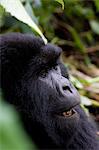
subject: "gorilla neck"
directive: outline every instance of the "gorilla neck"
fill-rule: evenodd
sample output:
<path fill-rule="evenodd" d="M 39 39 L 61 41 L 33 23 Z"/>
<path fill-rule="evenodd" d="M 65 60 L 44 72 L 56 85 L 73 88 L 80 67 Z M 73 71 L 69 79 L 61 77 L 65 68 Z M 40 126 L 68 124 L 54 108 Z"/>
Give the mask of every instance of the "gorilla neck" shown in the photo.
<path fill-rule="evenodd" d="M 38 123 L 37 124 L 32 122 L 32 120 L 28 119 L 30 120 L 25 119 L 27 120 L 23 121 L 25 129 L 26 130 L 28 134 L 31 138 L 35 144 L 39 149 L 57 149 L 60 147 L 56 145 L 53 141 L 48 135 L 42 126 Z"/>
<path fill-rule="evenodd" d="M 33 123 L 31 119 L 30 118 L 23 121 L 28 134 L 29 134 L 35 144 L 40 149 L 55 149 L 72 150 L 78 150 L 76 149 L 82 150 L 86 150 L 88 149 L 93 150 L 97 150 L 98 148 L 98 146 L 95 135 L 95 131 L 92 126 L 89 126 L 89 124 L 86 120 L 82 120 L 79 125 L 78 128 L 78 129 L 74 135 L 72 139 L 73 140 L 69 142 L 71 143 L 67 148 L 67 142 L 65 138 L 64 139 L 63 144 L 60 146 L 56 144 L 55 143 L 48 135 L 46 132 L 46 131 L 43 126 L 42 126 L 38 123 Z"/>
<path fill-rule="evenodd" d="M 99 144 L 97 139 L 96 138 L 96 132 L 95 132 L 96 130 L 92 124 L 85 118 L 86 119 L 82 118 L 84 119 L 81 118 L 78 128 L 78 129 L 74 137 L 72 142 L 69 146 L 68 149 L 73 150 L 78 150 L 76 149 L 83 150 L 98 150 L 99 148 Z"/>

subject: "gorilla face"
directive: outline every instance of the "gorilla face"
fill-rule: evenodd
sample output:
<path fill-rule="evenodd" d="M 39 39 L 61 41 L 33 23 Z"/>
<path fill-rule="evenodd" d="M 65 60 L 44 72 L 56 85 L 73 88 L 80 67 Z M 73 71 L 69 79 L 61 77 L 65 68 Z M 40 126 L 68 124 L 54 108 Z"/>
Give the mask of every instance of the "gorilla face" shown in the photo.
<path fill-rule="evenodd" d="M 36 105 L 38 106 L 36 115 L 39 112 L 38 118 L 38 119 L 42 125 L 42 122 L 44 126 L 48 135 L 50 135 L 57 144 L 61 145 L 65 137 L 66 142 L 70 141 L 73 136 L 73 135 L 77 129 L 79 120 L 79 115 L 75 108 L 80 102 L 80 98 L 78 93 L 69 80 L 69 79 L 62 76 L 60 66 L 56 66 L 58 67 L 55 69 L 50 70 L 48 73 L 45 77 L 39 77 L 36 83 L 36 87 L 37 89 L 33 91 L 39 91 L 38 97 L 34 92 L 33 95 L 35 95 L 35 100 L 37 100 L 37 97 L 39 101 L 36 101 L 37 103 Z M 50 127 L 50 128 L 47 127 L 51 126 Z M 52 131 L 53 129 L 53 133 Z M 57 136 L 57 140 L 56 138 Z"/>
<path fill-rule="evenodd" d="M 1 87 L 6 100 L 10 103 L 13 104 L 20 114 L 22 120 L 24 125 L 25 129 L 39 148 L 54 149 L 58 148 L 62 149 L 63 148 L 67 150 L 89 150 L 98 149 L 96 137 L 95 133 L 95 129 L 88 120 L 85 114 L 81 108 L 79 104 L 80 103 L 80 99 L 79 95 L 77 91 L 71 83 L 69 77 L 67 70 L 61 62 L 59 58 L 62 50 L 58 47 L 50 44 L 45 45 L 41 39 L 28 35 L 13 33 L 14 34 L 2 35 L 0 38 L 0 49 L 1 67 L 2 71 L 1 76 Z"/>
<path fill-rule="evenodd" d="M 69 79 L 69 76 L 67 72 L 67 69 L 63 66 L 65 70 L 65 78 L 63 75 L 61 69 L 61 61 L 60 63 L 59 58 L 61 51 L 61 50 L 56 47 L 52 47 L 52 45 L 47 45 L 47 46 L 43 46 L 43 51 L 41 51 L 37 60 L 41 61 L 40 66 L 36 67 L 37 62 L 34 67 L 37 68 L 37 71 L 34 71 L 31 76 L 26 75 L 24 78 L 22 85 L 26 82 L 28 86 L 24 86 L 28 88 L 27 91 L 29 91 L 29 96 L 31 101 L 30 104 L 34 104 L 31 107 L 31 114 L 33 114 L 33 120 L 35 120 L 40 124 L 41 124 L 46 131 L 49 136 L 53 139 L 55 143 L 59 145 L 63 144 L 63 139 L 65 138 L 67 142 L 71 140 L 73 136 L 73 135 L 77 129 L 79 120 L 79 115 L 75 108 L 80 102 L 80 98 L 78 93 L 77 91 L 71 83 Z M 48 52 L 46 52 L 46 47 L 48 51 L 50 48 L 50 53 L 54 53 L 54 59 L 52 54 L 49 54 L 51 58 L 50 60 L 47 56 Z M 31 65 L 31 70 L 34 68 L 33 63 Z M 29 72 L 33 72 L 32 71 L 29 70 Z M 58 49 L 57 50 L 57 51 L 54 50 Z"/>

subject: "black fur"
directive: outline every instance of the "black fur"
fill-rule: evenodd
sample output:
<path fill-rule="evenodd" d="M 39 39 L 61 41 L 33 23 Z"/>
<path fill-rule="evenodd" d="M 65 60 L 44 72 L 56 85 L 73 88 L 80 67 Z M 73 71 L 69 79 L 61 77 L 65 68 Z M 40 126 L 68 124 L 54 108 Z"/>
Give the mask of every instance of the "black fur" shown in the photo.
<path fill-rule="evenodd" d="M 14 34 L 0 35 L 0 49 L 1 67 L 2 71 L 1 76 L 1 87 L 6 100 L 11 104 L 13 104 L 20 114 L 24 125 L 24 127 L 27 132 L 31 137 L 38 147 L 40 149 L 54 149 L 77 150 L 98 150 L 99 148 L 98 141 L 96 135 L 96 129 L 88 119 L 86 115 L 79 105 L 80 98 L 78 93 L 71 83 L 70 83 L 68 74 L 66 68 L 62 64 L 59 59 L 61 51 L 59 47 L 49 44 L 45 45 L 42 40 L 42 39 L 34 37 L 30 35 L 26 35 L 18 33 L 12 33 Z M 72 108 L 74 107 L 72 116 L 63 117 L 61 112 L 67 111 Z"/>

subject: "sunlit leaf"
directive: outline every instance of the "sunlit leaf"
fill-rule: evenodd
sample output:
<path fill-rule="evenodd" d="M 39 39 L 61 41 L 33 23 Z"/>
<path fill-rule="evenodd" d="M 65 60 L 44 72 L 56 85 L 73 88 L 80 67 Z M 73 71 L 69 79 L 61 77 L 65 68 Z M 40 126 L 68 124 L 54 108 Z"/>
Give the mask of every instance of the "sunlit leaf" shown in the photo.
<path fill-rule="evenodd" d="M 91 20 L 90 23 L 90 25 L 94 33 L 99 34 L 99 22 L 94 20 Z"/>
<path fill-rule="evenodd" d="M 46 39 L 38 27 L 28 14 L 20 1 L 21 0 L 0 0 L 0 4 L 4 7 L 7 12 L 12 13 L 10 14 L 19 20 L 25 23 L 33 29 L 41 36 L 45 43 L 47 43 L 47 40 Z"/>
<path fill-rule="evenodd" d="M 85 96 L 81 96 L 81 103 L 86 106 L 88 106 L 92 105 L 92 104 L 91 100 L 87 97 Z"/>
<path fill-rule="evenodd" d="M 92 84 L 93 83 L 99 83 L 99 77 L 95 77 L 95 78 L 88 79 L 90 80 L 88 82 Z"/>
<path fill-rule="evenodd" d="M 62 5 L 62 9 L 64 10 L 64 1 L 62 0 L 54 0 L 56 1 Z"/>
<path fill-rule="evenodd" d="M 83 87 L 82 83 L 76 78 L 74 76 L 70 76 L 70 78 L 73 83 L 78 89 L 82 89 Z"/>
<path fill-rule="evenodd" d="M 97 100 L 89 99 L 89 98 L 85 96 L 81 96 L 81 103 L 86 106 L 90 106 L 93 105 L 97 107 L 99 107 L 99 102 L 95 101 Z"/>

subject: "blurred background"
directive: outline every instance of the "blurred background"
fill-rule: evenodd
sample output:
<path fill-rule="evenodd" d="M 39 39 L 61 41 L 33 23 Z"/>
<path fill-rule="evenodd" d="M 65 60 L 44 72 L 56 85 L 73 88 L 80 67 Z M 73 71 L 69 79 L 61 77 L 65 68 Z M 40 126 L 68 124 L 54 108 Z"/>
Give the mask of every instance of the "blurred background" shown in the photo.
<path fill-rule="evenodd" d="M 99 129 L 99 0 L 41 0 L 20 0 L 26 11 L 39 28 L 40 30 L 50 43 L 59 45 L 63 50 L 62 56 L 61 57 L 65 65 L 67 66 L 70 73 L 70 78 L 73 83 L 78 90 L 81 96 L 81 104 L 86 113 L 91 116 L 96 123 Z M 19 118 L 17 114 L 13 108 L 7 104 L 0 97 L 0 149 L 5 150 L 25 150 L 36 149 L 30 140 L 27 136 L 22 129 L 22 123 L 20 123 Z M 27 25 L 23 23 L 14 17 L 9 13 L 6 12 L 6 9 L 0 5 L 0 34 L 11 32 L 17 32 L 28 33 L 37 35 L 38 34 L 34 31 Z M 96 134 L 99 134 L 98 130 Z M 1 141 L 1 136 L 3 137 Z M 26 143 L 25 145 L 22 143 Z"/>

